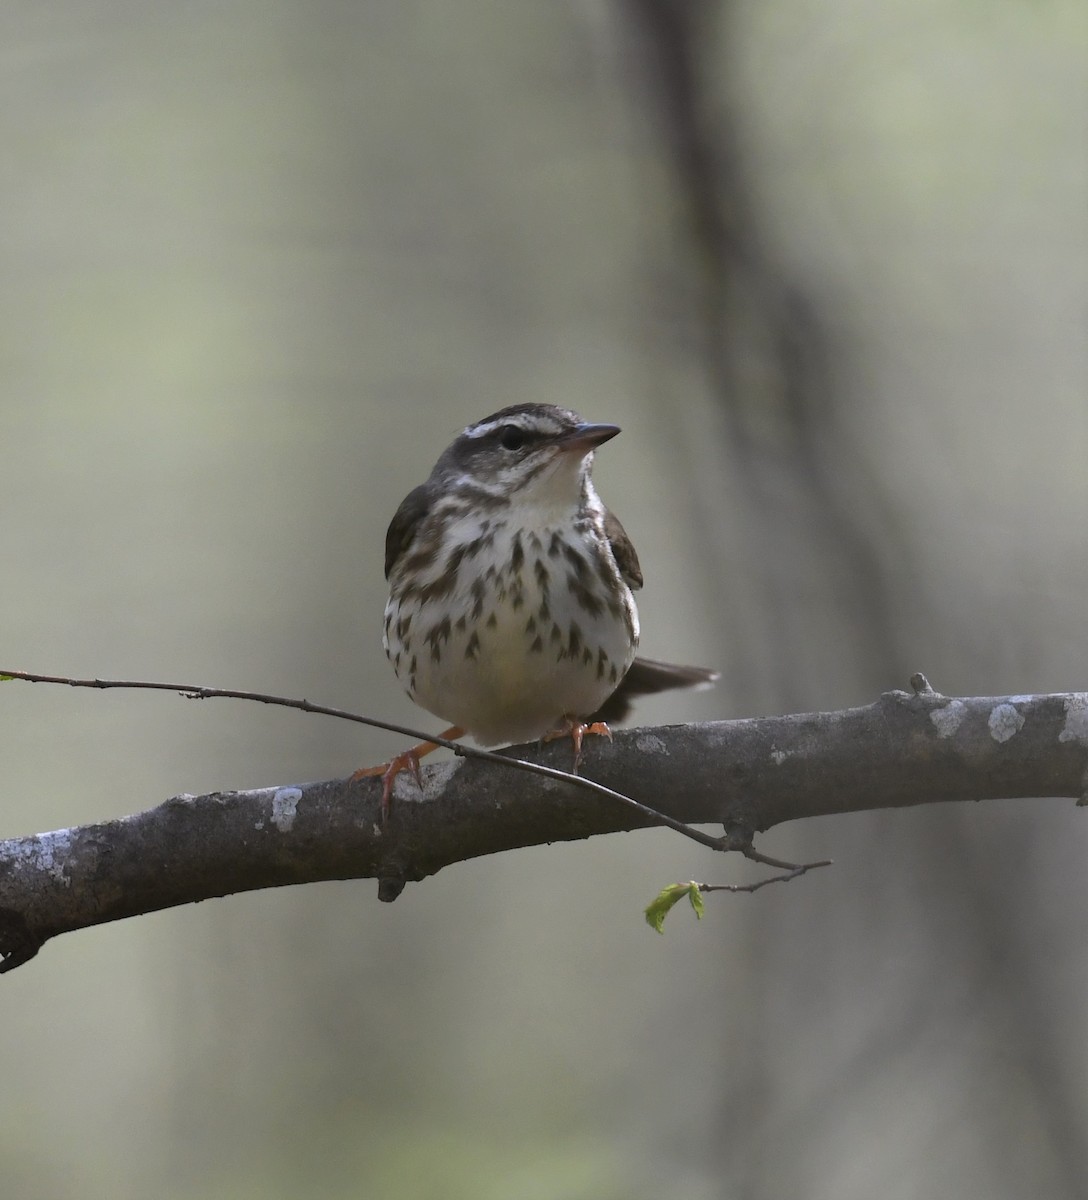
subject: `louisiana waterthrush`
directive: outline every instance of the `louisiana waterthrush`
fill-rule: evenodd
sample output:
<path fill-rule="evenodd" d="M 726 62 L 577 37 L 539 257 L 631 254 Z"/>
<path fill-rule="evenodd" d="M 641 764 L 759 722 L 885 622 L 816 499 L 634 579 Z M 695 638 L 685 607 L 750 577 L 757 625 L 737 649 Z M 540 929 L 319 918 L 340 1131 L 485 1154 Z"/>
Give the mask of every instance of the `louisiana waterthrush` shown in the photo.
<path fill-rule="evenodd" d="M 717 672 L 636 658 L 640 627 L 633 593 L 643 582 L 638 557 L 619 520 L 603 505 L 590 479 L 595 449 L 621 432 L 616 425 L 586 423 L 573 411 L 549 405 L 519 403 L 468 426 L 441 455 L 427 480 L 408 494 L 392 519 L 386 538 L 385 573 L 391 588 L 385 611 L 384 645 L 397 677 L 417 704 L 452 724 L 444 738 L 469 734 L 484 746 L 572 733 L 578 758 L 583 731 L 608 732 L 605 722 L 623 719 L 636 696 L 675 688 L 709 686 Z M 384 773 L 383 814 L 387 813 L 393 777 L 432 746 L 425 743 L 381 766 L 357 774 Z"/>

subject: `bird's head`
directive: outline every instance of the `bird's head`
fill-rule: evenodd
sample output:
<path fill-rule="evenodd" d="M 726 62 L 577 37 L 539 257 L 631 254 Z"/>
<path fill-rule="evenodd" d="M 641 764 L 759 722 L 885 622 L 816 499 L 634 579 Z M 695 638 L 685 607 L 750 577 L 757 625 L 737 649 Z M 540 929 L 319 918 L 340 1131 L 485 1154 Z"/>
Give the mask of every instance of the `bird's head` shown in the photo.
<path fill-rule="evenodd" d="M 532 505 L 536 510 L 565 509 L 578 505 L 586 494 L 595 449 L 621 431 L 616 425 L 586 423 L 577 413 L 552 405 L 522 404 L 503 409 L 467 427 L 441 457 L 434 471 L 448 486 L 474 488 L 512 506 Z"/>

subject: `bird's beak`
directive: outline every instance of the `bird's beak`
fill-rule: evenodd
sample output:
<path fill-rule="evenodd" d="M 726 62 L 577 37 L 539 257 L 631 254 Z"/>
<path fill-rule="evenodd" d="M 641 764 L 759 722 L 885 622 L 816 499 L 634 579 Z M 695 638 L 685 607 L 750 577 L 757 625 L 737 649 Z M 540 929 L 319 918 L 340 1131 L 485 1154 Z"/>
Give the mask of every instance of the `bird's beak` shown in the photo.
<path fill-rule="evenodd" d="M 557 441 L 561 450 L 587 452 L 601 445 L 621 432 L 620 427 L 610 424 L 581 423 Z"/>

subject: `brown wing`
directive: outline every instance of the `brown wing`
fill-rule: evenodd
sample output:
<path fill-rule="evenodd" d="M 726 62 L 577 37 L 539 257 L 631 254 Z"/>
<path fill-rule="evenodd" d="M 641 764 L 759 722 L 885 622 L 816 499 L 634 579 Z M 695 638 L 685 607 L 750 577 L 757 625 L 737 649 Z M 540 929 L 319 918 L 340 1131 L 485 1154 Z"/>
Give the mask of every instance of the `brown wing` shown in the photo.
<path fill-rule="evenodd" d="M 605 534 L 609 541 L 613 555 L 623 578 L 631 590 L 639 590 L 643 584 L 643 578 L 637 554 L 620 521 L 611 511 L 606 509 L 604 521 Z"/>
<path fill-rule="evenodd" d="M 396 563 L 409 547 L 421 522 L 431 507 L 430 490 L 426 484 L 420 484 L 407 495 L 398 508 L 387 530 L 385 549 L 385 577 L 388 579 Z"/>
<path fill-rule="evenodd" d="M 635 700 L 639 697 L 673 689 L 688 688 L 702 689 L 711 686 L 719 677 L 719 672 L 705 668 L 677 665 L 637 657 L 617 688 L 601 707 L 589 720 L 611 724 L 620 722 L 629 715 Z"/>

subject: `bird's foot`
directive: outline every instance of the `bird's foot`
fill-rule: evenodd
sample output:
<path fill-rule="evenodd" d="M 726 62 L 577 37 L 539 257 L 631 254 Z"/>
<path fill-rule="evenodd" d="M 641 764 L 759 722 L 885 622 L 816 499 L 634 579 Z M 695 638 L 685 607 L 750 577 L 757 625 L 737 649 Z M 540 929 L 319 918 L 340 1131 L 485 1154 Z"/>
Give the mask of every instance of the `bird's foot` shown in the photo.
<path fill-rule="evenodd" d="M 352 782 L 365 777 L 380 776 L 382 781 L 382 791 L 380 803 L 381 820 L 383 827 L 390 816 L 393 786 L 398 775 L 406 769 L 410 769 L 418 785 L 422 790 L 422 781 L 420 771 L 420 755 L 428 751 L 420 748 L 429 746 L 432 750 L 436 748 L 432 743 L 423 743 L 395 756 L 387 762 L 355 771 L 350 778 Z"/>
<path fill-rule="evenodd" d="M 391 811 L 392 791 L 397 776 L 406 770 L 410 770 L 418 786 L 422 792 L 422 779 L 420 769 L 420 759 L 440 747 L 436 742 L 424 741 L 395 756 L 387 762 L 355 771 L 350 778 L 351 783 L 365 777 L 381 776 L 383 786 L 380 804 L 382 826 L 386 824 Z M 444 731 L 438 736 L 448 740 L 462 736 L 465 730 L 455 726 Z"/>
<path fill-rule="evenodd" d="M 587 735 L 605 736 L 612 741 L 612 731 L 606 723 L 598 721 L 590 723 L 586 723 L 570 715 L 565 715 L 559 727 L 545 734 L 541 740 L 545 742 L 567 737 L 571 738 L 574 751 L 574 758 L 572 772 L 577 775 L 581 759 L 584 739 Z"/>

